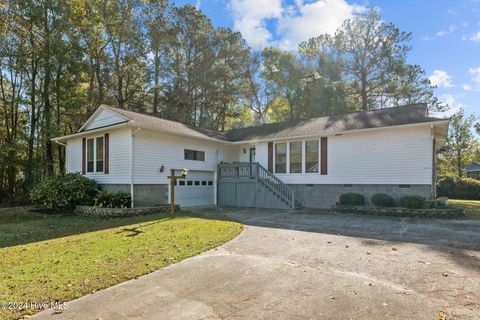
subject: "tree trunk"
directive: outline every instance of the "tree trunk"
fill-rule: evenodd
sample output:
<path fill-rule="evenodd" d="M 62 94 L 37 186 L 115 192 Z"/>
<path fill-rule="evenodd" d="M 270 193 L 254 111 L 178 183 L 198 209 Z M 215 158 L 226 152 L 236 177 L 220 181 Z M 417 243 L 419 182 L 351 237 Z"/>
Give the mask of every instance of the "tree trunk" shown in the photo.
<path fill-rule="evenodd" d="M 31 70 L 30 93 L 30 102 L 31 106 L 30 121 L 30 127 L 28 143 L 27 159 L 25 177 L 24 190 L 27 191 L 33 183 L 33 161 L 34 145 L 36 126 L 37 121 L 36 108 L 36 87 L 37 65 L 34 57 L 34 53 L 32 51 L 31 62 Z M 32 34 L 30 42 L 33 45 L 34 40 Z"/>
<path fill-rule="evenodd" d="M 61 91 L 60 89 L 61 85 L 62 65 L 60 64 L 57 69 L 56 78 L 56 103 L 57 107 L 56 122 L 57 128 L 61 128 Z M 59 167 L 59 173 L 65 173 L 65 149 L 63 145 L 57 144 L 57 152 Z"/>
<path fill-rule="evenodd" d="M 367 87 L 366 89 L 367 84 L 366 77 L 362 75 L 361 84 L 361 100 L 362 104 L 361 111 L 367 111 L 368 109 L 368 104 Z"/>
<path fill-rule="evenodd" d="M 46 176 L 51 176 L 54 174 L 53 157 L 53 147 L 51 139 L 51 115 L 50 92 L 51 69 L 50 60 L 50 32 L 48 24 L 48 11 L 46 6 L 44 12 L 44 29 L 45 35 L 44 68 L 45 75 L 43 91 L 43 95 L 44 109 L 43 113 L 44 117 L 44 127 L 45 157 L 45 172 Z"/>
<path fill-rule="evenodd" d="M 459 150 L 457 150 L 457 167 L 459 179 L 460 178 L 464 177 L 463 176 L 463 170 L 461 162 L 461 151 Z"/>
<path fill-rule="evenodd" d="M 101 104 L 104 103 L 104 87 L 103 82 L 101 78 L 101 67 L 100 62 L 98 57 L 95 57 L 95 74 L 97 79 L 98 89 L 98 96 L 96 104 L 94 107 L 96 108 L 97 107 Z"/>
<path fill-rule="evenodd" d="M 154 64 L 155 64 L 154 69 L 155 67 L 154 76 L 154 89 L 153 110 L 153 114 L 154 116 L 158 116 L 159 112 L 159 91 L 158 84 L 159 86 L 160 66 L 160 58 L 158 50 L 156 50 Z"/>

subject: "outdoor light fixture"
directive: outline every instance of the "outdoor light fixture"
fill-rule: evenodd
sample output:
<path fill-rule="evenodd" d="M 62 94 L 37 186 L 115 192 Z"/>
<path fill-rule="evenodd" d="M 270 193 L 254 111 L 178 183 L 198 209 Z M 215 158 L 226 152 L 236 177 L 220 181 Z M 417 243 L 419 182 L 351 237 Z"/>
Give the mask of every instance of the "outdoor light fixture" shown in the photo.
<path fill-rule="evenodd" d="M 165 168 L 164 169 L 164 165 L 163 164 L 160 168 L 160 172 L 163 173 Z"/>
<path fill-rule="evenodd" d="M 177 179 L 185 179 L 189 171 L 188 169 L 181 169 L 179 170 L 181 174 L 180 176 L 175 176 L 175 171 L 179 169 L 171 169 L 171 175 L 167 178 L 170 179 L 171 194 L 170 205 L 170 210 L 171 214 L 174 214 L 175 210 L 175 188 Z"/>
<path fill-rule="evenodd" d="M 246 154 L 246 150 L 247 149 L 243 148 L 243 153 Z"/>

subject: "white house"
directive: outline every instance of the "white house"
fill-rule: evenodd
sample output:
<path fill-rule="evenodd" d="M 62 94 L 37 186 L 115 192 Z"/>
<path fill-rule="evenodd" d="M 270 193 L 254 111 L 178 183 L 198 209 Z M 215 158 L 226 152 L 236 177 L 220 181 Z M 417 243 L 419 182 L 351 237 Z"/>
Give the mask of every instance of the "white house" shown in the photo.
<path fill-rule="evenodd" d="M 53 139 L 66 145 L 66 172 L 80 172 L 96 181 L 106 190 L 120 190 L 131 194 L 134 206 L 148 206 L 169 203 L 170 188 L 168 178 L 171 169 L 190 169 L 186 179 L 180 180 L 175 188 L 176 202 L 182 206 L 208 205 L 213 204 L 277 208 L 289 208 L 299 205 L 315 208 L 330 207 L 341 194 L 348 192 L 360 192 L 368 198 L 375 193 L 388 193 L 395 197 L 412 194 L 435 197 L 435 153 L 445 144 L 449 120 L 429 117 L 425 103 L 406 106 L 259 126 L 220 132 L 194 128 L 177 122 L 101 105 L 77 133 Z"/>

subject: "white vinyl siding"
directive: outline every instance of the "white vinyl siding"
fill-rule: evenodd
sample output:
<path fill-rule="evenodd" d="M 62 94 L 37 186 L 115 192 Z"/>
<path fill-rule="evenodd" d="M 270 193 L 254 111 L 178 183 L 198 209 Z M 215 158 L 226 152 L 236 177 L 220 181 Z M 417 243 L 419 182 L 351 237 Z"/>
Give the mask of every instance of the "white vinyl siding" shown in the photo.
<path fill-rule="evenodd" d="M 429 125 L 411 127 L 379 129 L 370 131 L 348 133 L 337 136 L 328 136 L 328 175 L 322 175 L 316 173 L 300 174 L 296 173 L 276 174 L 283 182 L 290 184 L 431 184 L 432 178 L 432 138 Z M 257 159 L 264 167 L 268 167 L 268 142 L 257 143 Z"/>
<path fill-rule="evenodd" d="M 83 129 L 85 130 L 89 130 L 97 128 L 100 128 L 111 125 L 124 122 L 126 121 L 126 119 L 118 114 L 110 110 L 104 109 L 100 111 L 100 113 Z"/>
<path fill-rule="evenodd" d="M 105 174 L 102 172 L 87 172 L 86 176 L 95 180 L 100 184 L 130 184 L 130 148 L 131 128 L 123 128 L 99 133 L 98 132 L 85 136 L 86 139 L 102 136 L 106 133 L 110 133 L 109 142 L 109 174 Z M 82 172 L 82 137 L 67 140 L 67 172 Z"/>
<path fill-rule="evenodd" d="M 169 183 L 168 177 L 170 174 L 170 169 L 181 169 L 185 168 L 190 170 L 197 171 L 216 172 L 218 163 L 222 161 L 237 161 L 238 152 L 236 147 L 230 147 L 223 144 L 201 140 L 170 135 L 142 129 L 134 136 L 133 151 L 134 149 L 134 184 L 164 184 Z M 187 160 L 184 159 L 184 149 L 201 151 L 205 152 L 205 161 Z M 162 165 L 164 168 L 164 172 L 159 172 Z"/>

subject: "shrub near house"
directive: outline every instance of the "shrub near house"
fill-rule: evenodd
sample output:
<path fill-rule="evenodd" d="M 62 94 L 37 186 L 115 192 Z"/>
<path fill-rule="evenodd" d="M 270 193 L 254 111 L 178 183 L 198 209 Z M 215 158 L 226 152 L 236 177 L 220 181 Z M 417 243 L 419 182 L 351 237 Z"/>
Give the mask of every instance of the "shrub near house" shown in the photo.
<path fill-rule="evenodd" d="M 378 207 L 393 207 L 395 206 L 395 202 L 394 198 L 389 195 L 385 194 L 376 194 L 372 196 L 371 199 L 372 204 Z"/>
<path fill-rule="evenodd" d="M 48 178 L 36 185 L 30 193 L 30 198 L 33 203 L 47 209 L 54 210 L 60 210 L 64 209 L 71 210 L 77 205 L 92 205 L 98 193 L 98 187 L 96 182 L 77 173 L 68 173 L 70 174 L 61 175 Z"/>

